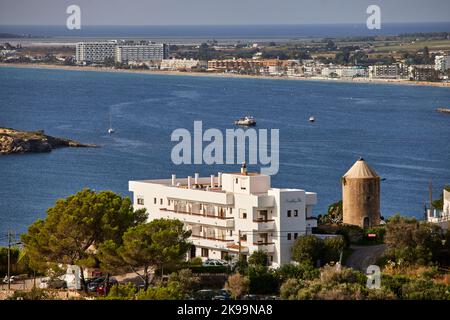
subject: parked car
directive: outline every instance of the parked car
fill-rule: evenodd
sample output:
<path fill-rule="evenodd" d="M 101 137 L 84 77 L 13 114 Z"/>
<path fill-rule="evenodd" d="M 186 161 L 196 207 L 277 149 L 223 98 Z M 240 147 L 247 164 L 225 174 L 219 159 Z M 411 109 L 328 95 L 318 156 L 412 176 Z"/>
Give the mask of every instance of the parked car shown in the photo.
<path fill-rule="evenodd" d="M 217 259 L 208 259 L 203 262 L 203 266 L 227 266 L 228 264 L 225 260 Z"/>
<path fill-rule="evenodd" d="M 93 279 L 87 283 L 87 286 L 88 292 L 96 292 L 102 294 L 104 293 L 104 285 L 105 279 L 104 277 L 101 277 Z M 110 276 L 108 284 L 108 288 L 109 288 L 113 285 L 118 283 L 116 279 Z"/>
<path fill-rule="evenodd" d="M 231 294 L 228 290 L 224 289 L 220 289 L 222 290 L 217 291 L 217 295 L 212 298 L 212 300 L 230 300 L 231 298 Z"/>
<path fill-rule="evenodd" d="M 67 286 L 66 281 L 56 277 L 43 277 L 45 278 L 41 278 L 40 281 L 39 288 L 44 289 L 63 289 L 67 288 Z"/>
<path fill-rule="evenodd" d="M 105 278 L 101 277 L 96 277 L 98 278 L 93 278 L 85 281 L 88 292 L 96 292 L 97 288 L 99 284 L 104 282 L 105 280 Z"/>
<path fill-rule="evenodd" d="M 8 282 L 10 283 L 14 283 L 15 281 L 15 276 L 11 276 L 10 279 L 10 281 L 8 281 L 8 276 L 6 275 L 3 280 L 3 283 L 7 284 Z"/>
<path fill-rule="evenodd" d="M 201 290 L 197 290 L 199 291 L 195 292 L 194 297 L 195 300 L 211 300 L 216 296 L 217 296 L 216 292 L 213 290 L 207 289 L 203 289 Z"/>
<path fill-rule="evenodd" d="M 105 294 L 105 283 L 103 282 L 102 282 L 97 286 L 96 291 L 97 293 L 101 295 Z M 107 291 L 106 293 L 108 293 L 109 289 L 114 285 L 118 284 L 117 280 L 113 278 L 110 278 L 108 283 L 106 286 L 107 287 L 106 290 Z"/>

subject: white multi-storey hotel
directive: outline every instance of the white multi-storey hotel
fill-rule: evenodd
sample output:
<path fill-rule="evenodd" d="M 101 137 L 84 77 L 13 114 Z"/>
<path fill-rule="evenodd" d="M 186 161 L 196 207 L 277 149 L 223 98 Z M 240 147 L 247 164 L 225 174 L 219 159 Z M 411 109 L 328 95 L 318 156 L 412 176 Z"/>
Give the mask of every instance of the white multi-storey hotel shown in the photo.
<path fill-rule="evenodd" d="M 133 62 L 156 61 L 160 61 L 168 58 L 169 52 L 169 48 L 167 44 L 159 44 L 147 42 L 140 42 L 138 43 L 129 43 L 121 44 L 116 47 L 115 54 L 115 61 L 120 63 L 127 62 Z"/>
<path fill-rule="evenodd" d="M 76 44 L 76 58 L 77 62 L 81 63 L 92 62 L 103 62 L 107 58 L 114 58 L 116 46 L 118 41 L 112 40 L 111 41 L 93 42 L 81 42 Z"/>
<path fill-rule="evenodd" d="M 270 176 L 256 173 L 248 173 L 244 164 L 240 173 L 220 173 L 216 176 L 200 177 L 196 173 L 194 177 L 178 178 L 173 174 L 171 179 L 130 181 L 129 188 L 132 192 L 135 209 L 147 208 L 150 220 L 162 218 L 179 219 L 192 233 L 191 237 L 192 245 L 189 258 L 196 257 L 222 259 L 227 255 L 235 258 L 239 253 L 245 258 L 258 250 L 265 251 L 268 255 L 272 266 L 276 267 L 291 262 L 291 247 L 298 236 L 311 233 L 311 228 L 316 226 L 317 222 L 312 216 L 312 209 L 317 200 L 317 194 L 299 189 L 283 189 L 271 187 Z"/>
<path fill-rule="evenodd" d="M 88 42 L 81 42 L 76 44 L 76 60 L 80 63 L 100 63 L 105 61 L 105 59 L 113 59 L 117 62 L 123 63 L 127 62 L 160 61 L 169 57 L 169 46 L 166 44 L 158 44 L 147 41 L 124 41 L 110 40 L 112 41 Z"/>

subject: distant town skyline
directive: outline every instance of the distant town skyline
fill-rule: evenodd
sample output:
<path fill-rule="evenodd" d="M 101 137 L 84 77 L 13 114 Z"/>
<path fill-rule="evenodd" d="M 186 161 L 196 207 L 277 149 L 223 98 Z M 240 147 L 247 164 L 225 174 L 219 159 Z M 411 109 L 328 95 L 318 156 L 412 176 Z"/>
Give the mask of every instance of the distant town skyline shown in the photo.
<path fill-rule="evenodd" d="M 230 0 L 226 1 L 210 0 L 87 0 L 0 0 L 0 25 L 64 25 L 68 16 L 65 9 L 70 5 L 77 5 L 81 7 L 82 25 L 89 25 L 250 25 L 273 24 L 327 24 L 350 23 L 365 23 L 368 16 L 366 10 L 368 6 L 374 4 L 380 6 L 382 23 L 444 22 L 450 21 L 450 0 L 398 0 L 394 1 L 382 0 L 377 1 L 371 0 L 282 0 L 275 2 L 271 0 Z"/>

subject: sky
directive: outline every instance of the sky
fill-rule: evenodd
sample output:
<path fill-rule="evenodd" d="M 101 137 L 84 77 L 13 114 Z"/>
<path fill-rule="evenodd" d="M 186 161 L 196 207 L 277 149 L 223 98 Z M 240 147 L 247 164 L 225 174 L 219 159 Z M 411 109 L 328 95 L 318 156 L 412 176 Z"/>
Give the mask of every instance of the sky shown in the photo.
<path fill-rule="evenodd" d="M 67 17 L 66 8 L 73 3 L 81 8 L 81 20 L 83 25 L 243 25 L 266 24 L 324 24 L 347 23 L 365 23 L 368 16 L 366 12 L 367 7 L 372 4 L 379 5 L 381 9 L 381 18 L 383 23 L 428 22 L 450 22 L 450 0 L 296 0 L 0 0 L 0 25 L 65 25 Z"/>

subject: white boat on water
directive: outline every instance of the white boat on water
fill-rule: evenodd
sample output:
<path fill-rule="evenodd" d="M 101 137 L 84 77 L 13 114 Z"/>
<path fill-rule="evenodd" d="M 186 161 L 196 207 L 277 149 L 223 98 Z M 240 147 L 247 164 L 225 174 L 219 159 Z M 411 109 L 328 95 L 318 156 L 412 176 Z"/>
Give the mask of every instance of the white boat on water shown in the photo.
<path fill-rule="evenodd" d="M 112 128 L 111 119 L 111 113 L 110 111 L 109 118 L 109 126 L 108 133 L 111 134 L 115 132 L 116 131 Z"/>
<path fill-rule="evenodd" d="M 256 120 L 251 116 L 246 116 L 234 121 L 235 125 L 249 126 L 253 126 L 256 125 Z"/>
<path fill-rule="evenodd" d="M 315 117 L 311 116 L 310 118 L 309 116 L 309 122 L 315 122 Z"/>

